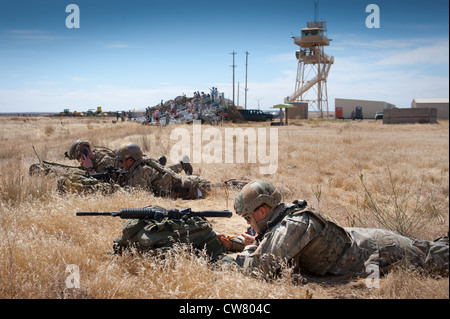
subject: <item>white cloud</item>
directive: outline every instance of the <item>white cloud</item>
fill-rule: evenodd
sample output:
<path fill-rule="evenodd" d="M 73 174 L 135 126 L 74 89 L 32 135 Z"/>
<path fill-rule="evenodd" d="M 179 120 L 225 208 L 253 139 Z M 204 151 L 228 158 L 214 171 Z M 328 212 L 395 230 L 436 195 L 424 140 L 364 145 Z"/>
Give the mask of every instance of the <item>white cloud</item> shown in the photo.
<path fill-rule="evenodd" d="M 247 101 L 247 108 L 256 109 L 260 104 L 260 109 L 266 110 L 270 109 L 273 105 L 284 103 L 284 98 L 293 92 L 295 85 L 295 79 L 296 71 L 285 70 L 280 72 L 282 75 L 269 82 L 260 82 L 252 81 L 248 82 Z M 232 83 L 218 83 L 217 86 L 219 90 L 224 92 L 226 98 L 232 100 Z M 239 95 L 239 102 L 240 106 L 245 106 L 245 96 L 244 85 L 241 83 Z M 235 85 L 235 102 L 238 102 L 237 93 L 237 82 Z"/>
<path fill-rule="evenodd" d="M 40 41 L 53 41 L 58 40 L 65 39 L 69 38 L 66 36 L 62 36 L 56 35 L 51 32 L 43 30 L 31 29 L 13 29 L 11 30 L 6 30 L 5 32 L 10 38 L 17 39 L 25 40 Z"/>
<path fill-rule="evenodd" d="M 37 89 L 6 89 L 0 90 L 0 112 L 59 112 L 67 108 L 80 111 L 89 109 L 98 106 L 103 106 L 105 111 L 126 110 L 132 108 L 143 109 L 148 106 L 153 106 L 159 103 L 161 99 L 168 100 L 180 95 L 184 92 L 190 92 L 191 90 L 179 88 L 155 89 L 139 89 L 123 87 L 118 87 L 106 85 L 98 85 L 92 89 L 81 89 L 75 90 L 47 88 Z"/>
<path fill-rule="evenodd" d="M 377 100 L 389 102 L 394 104 L 399 107 L 409 107 L 412 100 L 415 96 L 424 96 L 447 97 L 449 94 L 449 78 L 441 75 L 424 73 L 419 69 L 410 67 L 410 65 L 398 65 L 392 64 L 390 68 L 379 68 L 380 61 L 355 61 L 351 59 L 340 57 L 331 68 L 328 83 L 329 104 L 334 106 L 334 98 L 347 98 Z"/>
<path fill-rule="evenodd" d="M 268 56 L 267 58 L 267 62 L 273 63 L 284 62 L 292 62 L 295 58 L 295 52 L 291 52 L 289 53 L 285 53 L 273 55 Z"/>
<path fill-rule="evenodd" d="M 132 48 L 136 48 L 136 46 L 124 43 L 119 42 L 115 42 L 115 43 L 106 44 L 105 47 L 111 49 L 119 49 Z"/>
<path fill-rule="evenodd" d="M 331 68 L 328 83 L 329 104 L 334 106 L 334 98 L 347 98 L 381 100 L 395 104 L 399 107 L 409 107 L 413 97 L 421 96 L 449 97 L 449 81 L 448 76 L 449 56 L 448 39 L 440 38 L 428 39 L 416 38 L 414 39 L 395 39 L 366 42 L 348 41 L 345 45 L 340 42 L 340 49 L 336 50 L 335 63 Z"/>
<path fill-rule="evenodd" d="M 87 81 L 87 78 L 74 76 L 73 77 L 69 77 L 70 80 L 77 82 L 83 82 Z"/>
<path fill-rule="evenodd" d="M 447 41 L 446 43 L 429 46 L 420 47 L 412 49 L 406 50 L 402 50 L 397 53 L 395 53 L 382 59 L 378 63 L 381 65 L 402 65 L 425 64 L 440 64 L 449 63 L 449 42 Z"/>
<path fill-rule="evenodd" d="M 347 98 L 380 100 L 395 104 L 400 107 L 409 107 L 412 99 L 417 96 L 438 97 L 449 97 L 448 67 L 449 61 L 448 39 L 437 39 L 387 40 L 368 43 L 355 41 L 351 46 L 346 47 L 341 43 L 339 48 L 331 54 L 326 50 L 327 54 L 335 56 L 335 64 L 331 66 L 328 82 L 329 109 L 334 111 L 334 98 Z M 176 83 L 177 77 L 175 73 L 172 81 L 160 82 L 157 88 L 144 89 L 122 86 L 102 85 L 81 89 L 59 88 L 55 84 L 50 88 L 32 89 L 0 90 L 0 108 L 2 112 L 21 111 L 60 111 L 66 108 L 84 110 L 100 105 L 106 110 L 125 110 L 133 107 L 140 109 L 158 104 L 161 100 L 168 100 L 185 93 L 189 96 L 194 90 L 207 91 L 210 85 L 202 87 L 193 83 Z M 269 56 L 263 63 L 271 62 L 270 68 L 277 70 L 272 80 L 263 81 L 253 80 L 248 82 L 247 104 L 249 108 L 256 108 L 259 102 L 262 110 L 283 102 L 285 97 L 293 93 L 297 68 L 297 64 L 293 58 L 293 52 L 288 53 Z M 232 99 L 232 86 L 231 78 L 213 85 L 225 93 L 225 98 Z M 239 104 L 244 105 L 245 101 L 244 83 L 240 82 Z M 88 81 L 87 77 L 77 75 L 69 77 L 72 81 L 79 82 Z M 115 43 L 116 48 L 132 47 L 123 43 Z M 291 69 L 286 69 L 286 61 L 291 65 Z M 264 65 L 252 66 L 264 69 Z M 439 74 L 434 73 L 438 68 Z M 237 81 L 235 89 L 237 95 Z"/>

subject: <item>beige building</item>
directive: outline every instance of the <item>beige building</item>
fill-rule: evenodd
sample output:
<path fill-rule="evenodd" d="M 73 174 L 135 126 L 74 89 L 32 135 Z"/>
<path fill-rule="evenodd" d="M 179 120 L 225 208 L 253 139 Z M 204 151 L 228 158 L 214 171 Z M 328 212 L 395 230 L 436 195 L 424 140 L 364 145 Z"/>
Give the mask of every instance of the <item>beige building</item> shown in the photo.
<path fill-rule="evenodd" d="M 436 108 L 437 110 L 437 118 L 440 119 L 449 119 L 449 98 L 414 98 L 411 104 L 411 108 Z"/>
<path fill-rule="evenodd" d="M 391 109 L 395 107 L 395 105 L 382 101 L 361 100 L 347 99 L 335 98 L 335 117 L 338 118 L 350 119 L 352 112 L 356 106 L 362 106 L 363 119 L 374 119 L 375 113 L 379 111 L 383 111 L 385 109 Z"/>

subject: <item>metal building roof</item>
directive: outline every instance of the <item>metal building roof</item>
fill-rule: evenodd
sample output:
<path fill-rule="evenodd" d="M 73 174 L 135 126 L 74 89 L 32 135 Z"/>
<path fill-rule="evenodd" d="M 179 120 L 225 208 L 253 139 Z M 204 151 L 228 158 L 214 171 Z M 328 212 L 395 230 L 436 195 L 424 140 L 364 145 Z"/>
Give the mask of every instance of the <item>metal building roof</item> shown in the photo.
<path fill-rule="evenodd" d="M 413 101 L 415 101 L 417 103 L 449 103 L 449 99 L 448 97 L 446 98 L 414 98 Z"/>

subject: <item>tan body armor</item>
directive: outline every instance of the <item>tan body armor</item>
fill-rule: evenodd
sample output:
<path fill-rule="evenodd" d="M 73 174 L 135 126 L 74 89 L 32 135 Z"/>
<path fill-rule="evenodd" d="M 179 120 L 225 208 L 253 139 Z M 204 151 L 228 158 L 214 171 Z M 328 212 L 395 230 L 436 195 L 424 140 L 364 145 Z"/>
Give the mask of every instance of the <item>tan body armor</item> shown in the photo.
<path fill-rule="evenodd" d="M 308 207 L 300 211 L 294 213 L 293 215 L 308 214 L 314 217 L 323 227 L 316 235 L 294 258 L 300 267 L 317 274 L 322 275 L 328 272 L 337 261 L 343 254 L 346 248 L 348 248 L 351 244 L 351 240 L 346 231 L 331 218 L 311 207 Z"/>

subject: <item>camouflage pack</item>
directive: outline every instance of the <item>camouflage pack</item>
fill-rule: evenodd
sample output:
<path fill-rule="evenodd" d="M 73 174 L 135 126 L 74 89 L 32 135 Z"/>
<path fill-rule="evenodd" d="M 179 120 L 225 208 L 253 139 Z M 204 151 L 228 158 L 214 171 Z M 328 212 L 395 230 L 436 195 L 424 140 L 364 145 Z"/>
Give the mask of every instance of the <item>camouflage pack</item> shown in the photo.
<path fill-rule="evenodd" d="M 44 161 L 30 165 L 29 170 L 29 176 L 44 176 L 57 177 L 66 175 L 74 173 L 75 174 L 80 173 L 82 174 L 86 172 L 79 166 L 72 166 Z"/>
<path fill-rule="evenodd" d="M 163 217 L 158 219 L 130 219 L 126 221 L 123 227 L 122 238 L 114 240 L 114 252 L 119 253 L 126 249 L 133 247 L 140 253 L 146 253 L 155 254 L 159 251 L 164 251 L 171 248 L 175 244 L 179 243 L 184 244 L 190 244 L 195 249 L 200 251 L 204 250 L 208 256 L 214 261 L 227 251 L 226 246 L 222 243 L 213 230 L 209 222 L 204 218 L 196 216 L 190 217 L 184 216 L 183 218 L 175 219 L 167 217 Z M 150 206 L 149 208 L 154 208 L 161 209 L 161 207 Z"/>
<path fill-rule="evenodd" d="M 80 170 L 77 172 L 71 172 L 58 178 L 57 183 L 57 188 L 58 192 L 62 193 L 71 192 L 69 193 L 85 194 L 99 192 L 106 194 L 110 194 L 117 190 L 119 186 L 114 184 L 105 182 L 99 179 L 94 178 L 87 175 L 85 171 Z"/>

